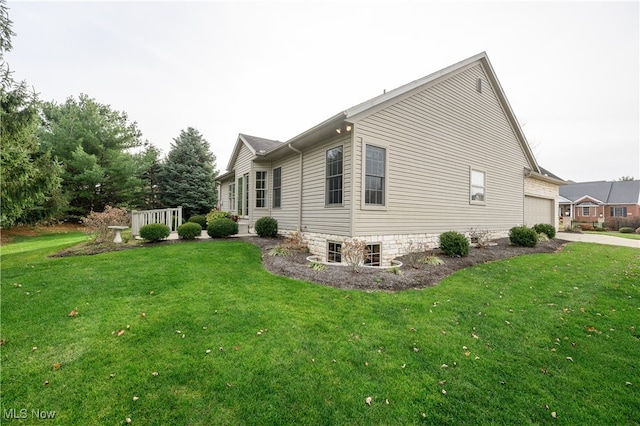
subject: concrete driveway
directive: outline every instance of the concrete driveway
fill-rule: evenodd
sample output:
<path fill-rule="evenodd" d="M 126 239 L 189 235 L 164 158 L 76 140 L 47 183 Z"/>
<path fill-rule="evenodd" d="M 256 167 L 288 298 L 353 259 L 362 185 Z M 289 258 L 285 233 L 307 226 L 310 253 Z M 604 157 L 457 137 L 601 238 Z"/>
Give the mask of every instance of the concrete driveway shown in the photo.
<path fill-rule="evenodd" d="M 636 248 L 640 248 L 640 240 L 636 240 L 606 235 L 590 234 L 584 234 L 564 232 L 557 232 L 556 238 L 574 242 L 583 242 L 630 247 Z"/>

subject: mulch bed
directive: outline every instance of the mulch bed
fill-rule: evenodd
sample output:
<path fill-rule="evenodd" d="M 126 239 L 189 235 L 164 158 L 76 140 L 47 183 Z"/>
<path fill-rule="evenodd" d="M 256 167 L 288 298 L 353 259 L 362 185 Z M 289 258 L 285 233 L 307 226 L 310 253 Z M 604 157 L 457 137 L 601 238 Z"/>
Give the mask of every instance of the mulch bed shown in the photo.
<path fill-rule="evenodd" d="M 532 248 L 511 246 L 508 238 L 494 240 L 495 245 L 482 248 L 471 247 L 468 257 L 448 257 L 436 249 L 426 254 L 438 256 L 445 265 L 427 265 L 417 260 L 425 253 L 415 253 L 396 258 L 403 263 L 399 273 L 392 273 L 389 269 L 361 268 L 355 273 L 351 267 L 327 265 L 322 271 L 309 267 L 308 253 L 297 252 L 292 256 L 269 256 L 268 251 L 279 244 L 280 240 L 255 237 L 242 238 L 260 247 L 262 251 L 263 266 L 269 271 L 275 274 L 343 289 L 355 289 L 371 291 L 396 291 L 425 288 L 435 285 L 450 274 L 473 265 L 533 253 L 552 253 L 562 249 L 567 241 L 555 239 L 549 241 L 539 242 L 537 246 Z"/>
<path fill-rule="evenodd" d="M 360 268 L 357 272 L 347 266 L 326 265 L 320 270 L 313 269 L 307 259 L 310 253 L 297 251 L 290 256 L 269 256 L 269 251 L 284 242 L 282 238 L 263 238 L 252 236 L 236 238 L 258 246 L 262 252 L 262 263 L 267 270 L 274 274 L 342 289 L 356 289 L 370 291 L 398 291 L 410 289 L 419 289 L 433 286 L 456 271 L 478 264 L 525 254 L 540 253 L 553 253 L 561 249 L 568 242 L 560 239 L 540 242 L 533 248 L 511 246 L 508 238 L 494 240 L 495 245 L 479 248 L 472 247 L 468 257 L 449 257 L 443 254 L 437 249 L 427 253 L 414 253 L 396 258 L 404 264 L 401 268 Z M 99 245 L 87 243 L 80 244 L 52 255 L 52 257 L 63 257 L 81 255 L 92 255 L 106 252 L 161 245 L 182 243 L 182 240 L 169 240 L 155 243 L 144 243 L 140 241 L 131 241 L 126 244 L 103 243 Z M 427 254 L 438 256 L 445 265 L 427 265 L 417 260 Z M 213 241 L 213 239 L 204 238 L 194 240 L 203 243 Z"/>

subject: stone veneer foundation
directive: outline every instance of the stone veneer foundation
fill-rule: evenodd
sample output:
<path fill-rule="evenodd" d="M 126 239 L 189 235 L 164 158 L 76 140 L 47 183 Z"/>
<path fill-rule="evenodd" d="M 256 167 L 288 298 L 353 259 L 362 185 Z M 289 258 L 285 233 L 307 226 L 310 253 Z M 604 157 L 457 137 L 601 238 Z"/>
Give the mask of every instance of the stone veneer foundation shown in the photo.
<path fill-rule="evenodd" d="M 390 267 L 392 260 L 398 257 L 414 251 L 422 251 L 439 247 L 439 234 L 428 234 L 424 233 L 418 234 L 386 235 L 375 235 L 363 236 L 352 238 L 336 235 L 320 233 L 302 232 L 304 240 L 308 247 L 311 254 L 318 256 L 319 261 L 326 262 L 327 258 L 327 242 L 333 242 L 342 243 L 347 240 L 356 239 L 363 240 L 370 244 L 381 244 L 381 266 Z M 486 232 L 485 238 L 490 240 L 508 236 L 508 230 L 491 230 Z M 291 231 L 280 231 L 279 233 L 287 237 Z M 470 240 L 470 232 L 464 232 L 463 234 Z"/>

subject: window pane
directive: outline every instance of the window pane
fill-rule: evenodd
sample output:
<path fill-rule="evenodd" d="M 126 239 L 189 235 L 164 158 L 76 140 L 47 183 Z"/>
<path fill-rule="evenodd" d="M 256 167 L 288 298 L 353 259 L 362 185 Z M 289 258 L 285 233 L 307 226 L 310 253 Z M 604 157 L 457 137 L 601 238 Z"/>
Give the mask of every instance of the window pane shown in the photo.
<path fill-rule="evenodd" d="M 484 188 L 472 187 L 471 194 L 471 199 L 474 201 L 484 201 Z"/>
<path fill-rule="evenodd" d="M 471 175 L 471 184 L 474 186 L 484 187 L 484 179 L 485 175 L 484 172 L 483 172 L 472 170 Z"/>
<path fill-rule="evenodd" d="M 366 147 L 366 174 L 369 175 L 380 176 L 384 176 L 385 168 L 385 149 L 368 145 Z"/>

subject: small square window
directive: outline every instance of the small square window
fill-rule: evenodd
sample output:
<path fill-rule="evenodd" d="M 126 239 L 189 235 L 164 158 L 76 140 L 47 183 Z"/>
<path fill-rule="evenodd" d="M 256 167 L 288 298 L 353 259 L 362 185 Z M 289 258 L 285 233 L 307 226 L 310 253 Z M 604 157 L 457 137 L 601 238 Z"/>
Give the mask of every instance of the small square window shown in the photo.
<path fill-rule="evenodd" d="M 380 266 L 380 258 L 381 248 L 380 244 L 367 244 L 367 253 L 365 261 L 365 265 L 370 266 Z"/>
<path fill-rule="evenodd" d="M 342 244 L 340 243 L 332 242 L 328 242 L 327 262 L 334 263 L 342 263 L 341 256 Z"/>

